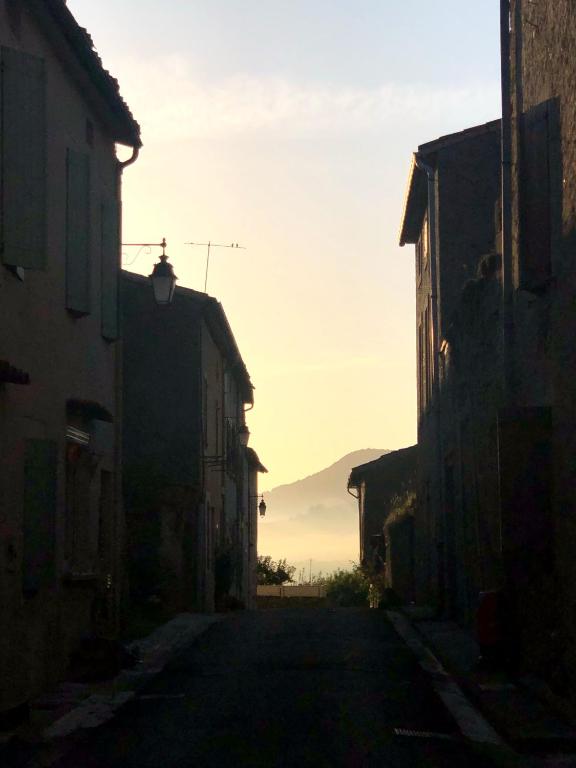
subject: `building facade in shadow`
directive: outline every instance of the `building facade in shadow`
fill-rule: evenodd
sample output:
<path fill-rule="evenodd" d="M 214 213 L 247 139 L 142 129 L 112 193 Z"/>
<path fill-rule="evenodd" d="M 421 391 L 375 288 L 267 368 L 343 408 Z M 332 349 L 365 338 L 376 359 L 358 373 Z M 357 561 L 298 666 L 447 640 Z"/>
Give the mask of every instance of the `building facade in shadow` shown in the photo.
<path fill-rule="evenodd" d="M 162 618 L 184 610 L 210 611 L 253 604 L 256 557 L 257 472 L 265 471 L 254 451 L 246 448 L 245 408 L 253 406 L 253 387 L 221 305 L 213 297 L 178 286 L 170 306 L 156 306 L 148 279 L 124 271 L 122 278 L 123 378 L 124 421 L 123 436 L 123 463 L 126 534 L 130 572 L 129 582 L 130 604 L 137 610 L 156 605 Z"/>
<path fill-rule="evenodd" d="M 0 383 L 0 714 L 25 709 L 27 701 L 64 675 L 72 654 L 84 637 L 96 634 L 114 638 L 118 626 L 121 586 L 121 520 L 119 457 L 120 405 L 118 387 L 119 352 L 118 299 L 121 164 L 116 157 L 115 142 L 139 149 L 139 128 L 119 93 L 117 83 L 103 67 L 87 32 L 78 25 L 63 0 L 41 2 L 7 2 L 0 4 L 1 112 L 1 160 Z"/>
<path fill-rule="evenodd" d="M 523 656 L 560 688 L 574 687 L 576 654 L 576 569 L 576 347 L 576 268 L 574 258 L 576 243 L 576 101 L 573 93 L 576 80 L 576 19 L 573 4 L 565 0 L 533 4 L 516 0 L 502 3 L 503 167 L 505 171 L 503 188 L 504 262 L 504 305 L 506 326 L 507 410 L 503 413 L 499 432 L 501 461 L 510 472 L 501 479 L 503 535 L 511 544 L 503 550 L 509 573 L 507 586 L 519 617 L 517 644 Z"/>
<path fill-rule="evenodd" d="M 415 244 L 419 474 L 415 531 L 416 597 L 419 602 L 435 604 L 439 610 L 471 622 L 479 593 L 498 585 L 500 556 L 497 448 L 497 415 L 502 402 L 502 372 L 500 318 L 501 293 L 499 244 L 500 152 L 500 122 L 496 121 L 421 144 L 412 161 L 400 235 L 400 245 Z"/>
<path fill-rule="evenodd" d="M 366 574 L 394 592 L 396 596 L 404 602 L 411 602 L 414 598 L 414 525 L 416 510 L 416 487 L 418 446 L 413 446 L 388 453 L 373 461 L 354 467 L 348 479 L 348 490 L 355 489 L 358 500 L 360 544 L 360 563 Z"/>

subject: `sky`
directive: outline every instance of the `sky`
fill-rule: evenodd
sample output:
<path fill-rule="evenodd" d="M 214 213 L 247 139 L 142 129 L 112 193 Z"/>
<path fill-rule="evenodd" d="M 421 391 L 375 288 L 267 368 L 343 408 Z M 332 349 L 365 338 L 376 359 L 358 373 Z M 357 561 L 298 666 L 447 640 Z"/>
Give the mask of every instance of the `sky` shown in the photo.
<path fill-rule="evenodd" d="M 121 92 L 142 127 L 143 150 L 137 162 L 125 171 L 123 188 L 124 242 L 158 242 L 165 236 L 179 284 L 203 291 L 206 250 L 184 244 L 190 241 L 239 242 L 246 250 L 214 249 L 208 277 L 208 292 L 222 302 L 255 387 L 255 407 L 249 414 L 250 442 L 270 472 L 262 477 L 263 490 L 318 472 L 352 450 L 372 447 L 401 448 L 416 441 L 414 248 L 398 248 L 397 240 L 411 155 L 421 142 L 499 117 L 499 13 L 497 0 L 463 4 L 458 0 L 145 0 L 67 0 L 78 21 L 89 30 L 106 67 L 119 79 Z M 156 256 L 129 250 L 124 261 L 128 268 L 148 275 Z"/>

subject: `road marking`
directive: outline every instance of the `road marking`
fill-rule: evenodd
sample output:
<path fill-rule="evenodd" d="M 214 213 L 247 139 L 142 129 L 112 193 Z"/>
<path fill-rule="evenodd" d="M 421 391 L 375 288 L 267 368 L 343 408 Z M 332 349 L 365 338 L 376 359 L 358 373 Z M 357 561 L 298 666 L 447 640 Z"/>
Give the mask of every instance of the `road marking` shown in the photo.
<path fill-rule="evenodd" d="M 185 698 L 185 693 L 179 693 L 177 694 L 146 694 L 138 696 L 138 700 L 162 700 L 177 699 L 181 699 Z"/>
<path fill-rule="evenodd" d="M 460 730 L 464 737 L 474 742 L 501 745 L 505 744 L 495 730 L 469 701 L 459 686 L 434 655 L 422 642 L 419 636 L 410 623 L 403 615 L 387 610 L 387 615 L 395 629 L 415 655 L 421 668 L 430 675 L 432 686 L 456 721 Z"/>
<path fill-rule="evenodd" d="M 414 738 L 433 739 L 448 740 L 453 741 L 454 737 L 448 734 L 434 732 L 410 730 L 411 729 L 394 728 L 394 735 L 398 736 Z"/>

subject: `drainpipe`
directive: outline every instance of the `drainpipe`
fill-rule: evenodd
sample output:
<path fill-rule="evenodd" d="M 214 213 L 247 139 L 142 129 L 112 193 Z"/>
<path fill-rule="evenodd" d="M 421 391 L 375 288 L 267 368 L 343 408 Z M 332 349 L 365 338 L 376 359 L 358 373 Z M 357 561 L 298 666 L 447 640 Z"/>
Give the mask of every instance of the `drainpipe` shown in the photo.
<path fill-rule="evenodd" d="M 438 497 L 440 501 L 440 512 L 439 516 L 441 539 L 437 544 L 443 543 L 442 568 L 444 588 L 438 583 L 439 593 L 439 612 L 444 613 L 445 606 L 446 564 L 446 530 L 442 452 L 441 419 L 439 374 L 440 337 L 438 302 L 439 291 L 436 207 L 436 173 L 433 167 L 425 163 L 419 153 L 415 153 L 414 157 L 416 165 L 427 176 L 428 219 L 429 255 L 431 290 L 432 328 L 432 397 L 434 426 L 436 437 L 434 448 L 435 453 L 434 460 L 436 467 L 436 475 L 439 480 Z"/>
<path fill-rule="evenodd" d="M 131 157 L 124 161 L 117 161 L 121 172 L 127 167 L 135 162 L 138 158 L 140 151 L 140 146 L 136 146 L 132 148 L 132 153 Z"/>
<path fill-rule="evenodd" d="M 510 22 L 510 0 L 500 0 L 501 81 L 502 101 L 501 142 L 501 174 L 502 220 L 501 246 L 502 252 L 502 286 L 503 320 L 502 334 L 503 350 L 503 379 L 504 403 L 511 406 L 513 397 L 513 334 L 514 328 L 513 305 L 512 226 L 512 101 L 510 66 L 511 37 Z"/>
<path fill-rule="evenodd" d="M 115 604 L 115 620 L 116 626 L 120 627 L 124 601 L 128 599 L 126 592 L 127 572 L 125 575 L 119 561 L 127 562 L 127 538 L 122 489 L 122 434 L 123 412 L 123 338 L 120 330 L 120 337 L 115 344 L 115 358 L 114 362 L 115 378 L 115 444 L 114 467 L 115 471 L 114 494 L 114 507 L 116 511 L 117 527 L 122 529 L 115 531 L 115 537 L 117 541 L 114 559 L 114 577 L 116 593 Z M 121 195 L 121 185 L 122 171 L 138 159 L 140 147 L 133 147 L 132 156 L 124 162 L 117 161 L 116 170 L 116 193 L 119 209 L 118 235 L 120 244 L 122 240 Z M 120 574 L 122 574 L 122 584 L 118 584 Z"/>

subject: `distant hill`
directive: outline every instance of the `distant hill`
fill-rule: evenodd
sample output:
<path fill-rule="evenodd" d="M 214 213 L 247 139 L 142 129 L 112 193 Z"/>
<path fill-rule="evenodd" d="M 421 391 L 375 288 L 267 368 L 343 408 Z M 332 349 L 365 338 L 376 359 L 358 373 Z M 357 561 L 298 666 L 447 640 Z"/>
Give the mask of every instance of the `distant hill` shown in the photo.
<path fill-rule="evenodd" d="M 362 449 L 350 453 L 325 469 L 294 482 L 276 487 L 266 494 L 266 502 L 277 518 L 288 517 L 305 514 L 319 505 L 324 506 L 334 502 L 342 502 L 355 508 L 356 504 L 348 493 L 346 488 L 348 477 L 352 468 L 359 465 L 376 459 L 391 451 L 384 449 Z"/>
<path fill-rule="evenodd" d="M 265 494 L 267 509 L 266 517 L 259 521 L 258 544 L 259 554 L 271 555 L 275 559 L 284 558 L 301 569 L 311 557 L 313 573 L 321 570 L 325 573 L 340 567 L 349 567 L 351 561 L 357 561 L 359 548 L 358 511 L 357 501 L 347 492 L 347 481 L 352 467 L 372 461 L 389 452 L 385 449 L 361 449 L 348 454 L 327 468 L 295 482 L 279 486 Z"/>

